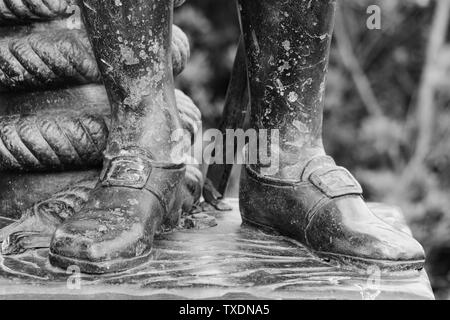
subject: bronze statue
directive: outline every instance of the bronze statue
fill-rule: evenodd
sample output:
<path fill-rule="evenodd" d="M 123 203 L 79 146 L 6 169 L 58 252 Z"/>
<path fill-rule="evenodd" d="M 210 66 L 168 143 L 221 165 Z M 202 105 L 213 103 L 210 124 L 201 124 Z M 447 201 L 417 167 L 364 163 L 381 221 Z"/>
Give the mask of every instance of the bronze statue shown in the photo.
<path fill-rule="evenodd" d="M 184 163 L 172 163 L 172 148 L 178 141 L 171 134 L 182 126 L 176 107 L 171 58 L 171 38 L 173 1 L 160 0 L 109 1 L 86 0 L 81 4 L 88 32 L 111 104 L 111 126 L 104 156 L 103 169 L 96 187 L 90 192 L 88 200 L 82 210 L 63 223 L 55 232 L 50 248 L 50 262 L 62 268 L 77 264 L 84 272 L 93 273 L 115 272 L 135 266 L 147 260 L 151 252 L 153 237 L 163 223 L 172 228 L 178 221 L 182 205 L 181 186 L 186 170 Z"/>
<path fill-rule="evenodd" d="M 266 163 L 246 165 L 242 171 L 240 185 L 240 208 L 243 221 L 254 226 L 275 231 L 299 241 L 322 259 L 352 266 L 376 265 L 382 268 L 395 270 L 421 268 L 424 264 L 424 253 L 421 245 L 408 234 L 404 233 L 380 218 L 376 211 L 366 205 L 362 198 L 362 187 L 345 168 L 337 166 L 332 158 L 326 155 L 322 141 L 322 119 L 328 59 L 333 27 L 336 1 L 302 1 L 238 0 L 244 41 L 238 51 L 221 128 L 222 132 L 231 127 L 244 125 L 244 117 L 238 107 L 250 105 L 250 122 L 247 126 L 256 130 L 265 129 L 279 129 L 281 140 L 273 152 L 279 152 L 279 168 L 275 174 L 270 172 Z M 225 190 L 231 167 L 214 165 L 209 168 L 203 197 L 220 209 L 221 197 Z M 248 76 L 241 71 L 248 67 Z"/>
<path fill-rule="evenodd" d="M 180 61 L 172 57 L 172 28 L 173 0 L 127 0 L 109 1 L 85 0 L 80 3 L 93 53 L 83 30 L 55 31 L 11 38 L 8 44 L 0 47 L 0 89 L 12 91 L 86 84 L 102 80 L 107 91 L 99 84 L 96 100 L 102 104 L 94 115 L 47 112 L 38 115 L 3 117 L 0 132 L 12 142 L 0 146 L 1 165 L 13 178 L 17 171 L 52 171 L 96 167 L 104 149 L 103 169 L 96 182 L 92 179 L 99 173 L 84 171 L 91 181 L 86 185 L 81 178 L 64 178 L 65 184 L 79 189 L 69 191 L 79 200 L 63 202 L 53 223 L 41 223 L 43 214 L 30 211 L 20 223 L 10 227 L 6 234 L 14 245 L 5 250 L 19 249 L 20 236 L 12 231 L 29 231 L 39 225 L 46 241 L 56 227 L 50 246 L 50 263 L 63 269 L 75 264 L 85 273 L 110 273 L 131 268 L 149 259 L 155 233 L 162 228 L 173 228 L 178 222 L 183 202 L 198 201 L 198 186 L 202 179 L 196 169 L 173 161 L 173 151 L 180 138 L 171 133 L 184 126 L 196 131 L 183 119 L 199 117 L 194 108 L 185 111 L 175 96 L 172 60 Z M 363 202 L 361 186 L 347 170 L 339 166 L 325 153 L 322 142 L 322 115 L 326 73 L 334 19 L 336 0 L 238 0 L 243 37 L 230 86 L 228 105 L 236 111 L 231 120 L 225 113 L 224 124 L 236 126 L 243 123 L 242 111 L 250 103 L 250 127 L 254 129 L 280 129 L 280 168 L 277 174 L 267 173 L 265 164 L 250 164 L 243 167 L 240 190 L 240 207 L 243 221 L 258 227 L 276 231 L 300 242 L 324 260 L 334 260 L 356 266 L 376 265 L 381 268 L 397 270 L 422 268 L 425 260 L 422 247 L 408 234 L 377 217 Z M 25 10 L 23 5 L 2 13 L 9 21 L 49 19 L 68 16 L 66 0 L 55 0 L 52 6 L 33 11 Z M 213 184 L 224 187 L 229 168 Z M 29 112 L 12 108 L 7 114 Z M 205 194 L 205 198 L 217 205 L 213 196 Z M 61 143 L 65 138 L 70 140 L 69 146 Z M 36 203 L 45 208 L 48 201 Z M 76 106 L 79 101 L 71 101 L 68 105 Z M 110 114 L 103 108 L 110 104 Z M 45 143 L 55 146 L 49 149 Z"/>
<path fill-rule="evenodd" d="M 274 176 L 264 174 L 264 167 L 259 165 L 246 166 L 242 171 L 240 190 L 240 207 L 244 221 L 262 227 L 274 229 L 301 242 L 321 257 L 346 263 L 367 265 L 376 264 L 383 268 L 396 269 L 421 268 L 424 263 L 424 252 L 420 244 L 410 236 L 398 230 L 375 216 L 362 199 L 362 190 L 359 184 L 347 170 L 336 165 L 332 158 L 326 155 L 322 142 L 322 120 L 326 75 L 336 4 L 335 0 L 324 1 L 320 0 L 307 1 L 239 0 L 239 5 L 246 48 L 251 97 L 251 127 L 258 129 L 280 129 L 280 168 L 278 174 Z"/>
<path fill-rule="evenodd" d="M 0 46 L 0 99 L 2 106 L 0 113 L 0 167 L 1 183 L 0 205 L 2 216 L 20 220 L 0 230 L 1 254 L 16 254 L 32 249 L 49 246 L 55 229 L 84 206 L 90 193 L 95 187 L 110 131 L 111 114 L 107 94 L 85 30 L 80 18 L 80 9 L 74 1 L 58 0 L 50 1 L 0 0 L 1 41 Z M 202 175 L 197 166 L 188 165 L 181 185 L 177 185 L 177 202 L 169 204 L 188 211 L 201 196 Z M 195 136 L 202 115 L 189 97 L 177 89 L 170 95 L 171 103 L 177 102 L 175 111 L 181 120 L 178 124 Z M 176 75 L 183 70 L 189 55 L 189 45 L 186 35 L 175 25 L 167 45 L 171 46 L 170 71 Z M 149 53 L 146 68 L 151 69 L 157 52 L 151 57 Z M 174 221 L 166 217 L 164 224 L 173 224 L 180 210 L 176 210 Z M 159 134 L 158 123 L 150 121 L 148 125 L 154 126 Z M 148 25 L 145 32 L 152 32 L 152 27 Z M 144 139 L 147 131 L 143 130 Z"/>

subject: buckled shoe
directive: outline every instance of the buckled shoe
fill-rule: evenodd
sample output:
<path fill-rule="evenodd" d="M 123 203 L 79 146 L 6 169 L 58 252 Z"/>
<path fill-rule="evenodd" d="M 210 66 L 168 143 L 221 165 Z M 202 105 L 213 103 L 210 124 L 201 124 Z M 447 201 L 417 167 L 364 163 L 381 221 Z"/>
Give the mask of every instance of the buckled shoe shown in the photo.
<path fill-rule="evenodd" d="M 299 180 L 288 180 L 263 176 L 250 166 L 243 168 L 240 189 L 240 207 L 243 221 L 252 225 L 275 231 L 298 241 L 324 260 L 336 263 L 364 268 L 371 265 L 390 270 L 419 269 L 424 267 L 425 256 L 422 246 L 410 235 L 388 224 L 374 214 L 365 203 L 362 197 L 362 189 L 358 182 L 345 168 L 337 166 L 331 157 L 325 156 L 313 157 L 305 166 Z"/>
<path fill-rule="evenodd" d="M 54 234 L 51 244 L 49 257 L 52 264 L 61 268 L 66 268 L 72 265 L 78 266 L 83 273 L 96 274 L 117 272 L 132 268 L 150 259 L 153 240 L 155 234 L 163 224 L 172 225 L 177 224 L 181 209 L 181 182 L 185 174 L 185 165 L 164 164 L 153 161 L 151 156 L 135 150 L 125 150 L 118 156 L 106 158 L 99 182 L 90 195 L 87 203 L 83 209 L 65 222 Z"/>

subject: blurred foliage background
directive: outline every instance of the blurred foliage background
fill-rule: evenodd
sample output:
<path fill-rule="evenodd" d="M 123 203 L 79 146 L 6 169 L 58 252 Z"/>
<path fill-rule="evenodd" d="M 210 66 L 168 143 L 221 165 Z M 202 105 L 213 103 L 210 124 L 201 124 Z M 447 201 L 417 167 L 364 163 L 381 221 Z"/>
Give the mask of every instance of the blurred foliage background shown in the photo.
<path fill-rule="evenodd" d="M 366 200 L 385 202 L 402 207 L 416 238 L 426 247 L 428 258 L 427 267 L 437 298 L 450 299 L 450 59 L 450 0 L 339 0 L 339 4 L 329 70 L 324 126 L 324 139 L 328 153 L 335 157 L 337 163 L 350 169 L 364 186 Z M 188 67 L 177 80 L 177 86 L 189 94 L 202 110 L 204 127 L 217 127 L 220 121 L 227 87 L 239 37 L 239 24 L 234 0 L 190 0 L 175 12 L 175 22 L 189 35 L 192 53 Z M 369 15 L 366 10 L 371 4 L 381 7 L 382 21 L 381 30 L 370 30 L 365 26 Z M 236 195 L 239 180 L 235 173 L 230 184 L 229 195 Z"/>

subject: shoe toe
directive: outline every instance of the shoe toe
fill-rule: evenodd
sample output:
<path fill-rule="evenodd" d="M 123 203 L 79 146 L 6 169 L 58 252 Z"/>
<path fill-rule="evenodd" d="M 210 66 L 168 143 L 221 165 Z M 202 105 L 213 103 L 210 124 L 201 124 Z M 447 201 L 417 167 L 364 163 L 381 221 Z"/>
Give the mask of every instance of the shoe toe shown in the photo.
<path fill-rule="evenodd" d="M 143 245 L 149 241 L 142 241 L 145 237 L 145 233 L 139 220 L 126 215 L 115 215 L 110 212 L 92 211 L 78 215 L 76 220 L 68 221 L 55 231 L 50 247 L 51 253 L 64 257 L 95 262 L 100 262 L 120 258 L 130 258 L 138 256 L 145 252 L 148 247 Z"/>
<path fill-rule="evenodd" d="M 371 264 L 376 262 L 380 265 L 392 266 L 392 267 L 419 268 L 423 266 L 425 255 L 423 248 L 413 237 L 381 219 L 371 212 L 360 198 L 355 197 L 337 200 L 322 208 L 320 212 L 317 212 L 314 218 L 308 226 L 307 231 L 308 244 L 320 254 L 340 257 L 354 261 L 360 261 L 365 264 Z"/>
<path fill-rule="evenodd" d="M 374 245 L 373 247 L 378 249 L 379 253 L 380 259 L 391 261 L 421 261 L 425 260 L 425 253 L 423 248 L 420 243 L 408 234 L 396 229 L 391 226 L 380 223 L 379 231 L 372 234 Z"/>

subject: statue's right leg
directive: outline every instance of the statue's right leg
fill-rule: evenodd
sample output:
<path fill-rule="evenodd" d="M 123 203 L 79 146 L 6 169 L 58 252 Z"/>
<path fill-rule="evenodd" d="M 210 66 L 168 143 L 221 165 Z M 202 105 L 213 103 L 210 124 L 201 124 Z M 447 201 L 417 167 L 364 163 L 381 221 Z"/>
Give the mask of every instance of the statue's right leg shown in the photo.
<path fill-rule="evenodd" d="M 173 134 L 181 127 L 175 103 L 171 58 L 171 37 L 173 0 L 144 0 L 114 1 L 83 0 L 82 4 L 86 26 L 110 101 L 112 122 L 106 149 L 102 173 L 84 208 L 59 227 L 53 237 L 50 250 L 50 260 L 53 265 L 64 268 L 76 264 L 84 273 L 102 273 L 119 271 L 133 267 L 146 261 L 150 254 L 154 235 L 162 223 L 177 223 L 180 211 L 180 186 L 185 173 L 185 165 L 173 163 L 176 157 L 173 153 L 179 142 Z"/>
<path fill-rule="evenodd" d="M 250 224 L 273 229 L 299 241 L 321 257 L 365 266 L 375 264 L 382 268 L 395 269 L 405 269 L 422 268 L 424 264 L 424 253 L 420 244 L 409 235 L 391 226 L 374 215 L 363 199 L 361 186 L 347 170 L 336 165 L 333 159 L 326 155 L 322 141 L 322 120 L 327 69 L 336 5 L 336 0 L 238 0 L 247 55 L 251 102 L 251 127 L 256 130 L 279 130 L 279 142 L 271 141 L 279 147 L 272 150 L 279 153 L 279 168 L 269 170 L 261 163 L 247 165 L 242 172 L 240 191 L 240 205 L 243 219 Z"/>

